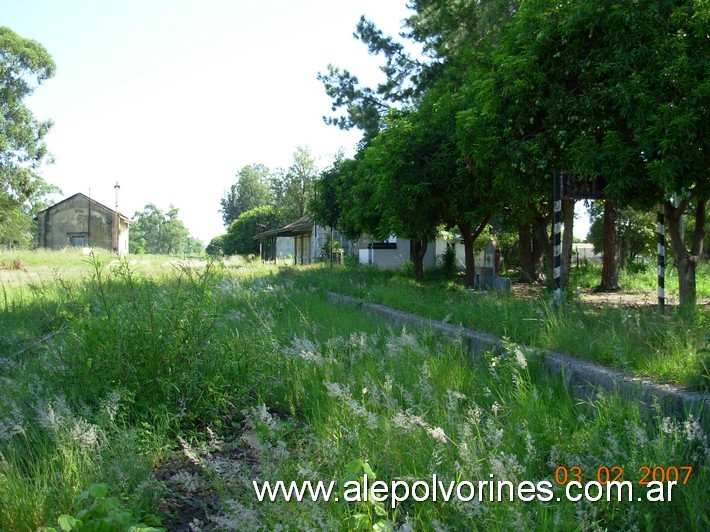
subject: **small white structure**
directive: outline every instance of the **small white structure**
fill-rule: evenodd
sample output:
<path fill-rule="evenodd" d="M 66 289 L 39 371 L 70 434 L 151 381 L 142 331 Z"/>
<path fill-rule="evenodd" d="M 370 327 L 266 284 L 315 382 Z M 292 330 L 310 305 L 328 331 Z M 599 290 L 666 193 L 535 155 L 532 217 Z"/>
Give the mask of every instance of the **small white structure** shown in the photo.
<path fill-rule="evenodd" d="M 375 265 L 383 268 L 396 269 L 410 259 L 410 240 L 393 235 L 387 240 L 378 242 L 370 241 L 365 241 L 358 250 L 358 257 L 360 264 L 369 265 Z M 456 268 L 460 271 L 465 270 L 465 249 L 463 243 L 457 240 L 450 242 L 440 237 L 435 241 L 429 242 L 423 262 L 424 268 L 433 268 L 442 266 L 442 258 L 449 245 L 454 245 L 456 252 Z M 482 251 L 475 255 L 475 262 L 478 268 L 482 265 L 484 256 Z"/>
<path fill-rule="evenodd" d="M 295 264 L 308 264 L 321 260 L 324 247 L 332 233 L 333 238 L 347 254 L 350 250 L 350 241 L 344 238 L 340 231 L 316 224 L 311 214 L 307 214 L 282 228 L 268 231 L 258 234 L 253 238 L 260 239 L 261 259 L 265 261 L 273 261 L 277 259 L 292 256 Z"/>
<path fill-rule="evenodd" d="M 573 261 L 577 260 L 578 261 L 601 261 L 603 255 L 594 252 L 594 244 L 588 243 L 574 243 L 572 247 L 573 251 Z"/>

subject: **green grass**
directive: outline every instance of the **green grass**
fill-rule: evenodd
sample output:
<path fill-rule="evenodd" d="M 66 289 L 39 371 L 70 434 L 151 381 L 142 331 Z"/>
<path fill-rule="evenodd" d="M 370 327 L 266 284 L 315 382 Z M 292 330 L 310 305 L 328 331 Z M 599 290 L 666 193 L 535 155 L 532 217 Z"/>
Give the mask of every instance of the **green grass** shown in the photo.
<path fill-rule="evenodd" d="M 367 279 L 359 272 L 310 270 L 283 276 L 276 267 L 241 263 L 177 265 L 155 269 L 124 263 L 112 266 L 98 260 L 69 268 L 66 276 L 6 288 L 0 315 L 0 381 L 0 530 L 31 530 L 58 523 L 59 515 L 78 513 L 72 499 L 90 486 L 105 482 L 117 505 L 137 521 L 155 513 L 170 527 L 194 525 L 206 528 L 350 529 L 377 526 L 500 530 L 511 529 L 707 529 L 708 443 L 696 419 L 673 421 L 659 412 L 650 418 L 641 415 L 638 406 L 600 395 L 587 401 L 571 398 L 562 384 L 541 371 L 535 358 L 523 360 L 512 343 L 501 356 L 487 355 L 483 364 L 472 365 L 460 340 L 388 325 L 347 305 L 329 306 L 319 291 L 304 282 L 325 273 L 344 283 L 350 274 L 355 288 L 373 292 L 376 280 L 407 297 L 409 281 L 377 272 Z M 540 502 L 484 503 L 405 502 L 392 509 L 365 504 L 256 502 L 252 480 L 337 480 L 360 473 L 365 462 L 381 480 L 428 480 L 434 472 L 442 480 L 552 480 L 558 467 L 580 467 L 585 479 L 593 479 L 599 466 L 623 466 L 625 479 L 638 482 L 642 465 L 694 466 L 691 482 L 676 489 L 672 503 L 600 503 Z M 453 286 L 446 297 L 466 298 Z"/>
<path fill-rule="evenodd" d="M 643 263 L 624 269 L 620 269 L 618 282 L 623 291 L 646 291 L 655 294 L 657 290 L 657 266 L 652 263 Z M 594 288 L 599 285 L 601 274 L 601 265 L 593 263 L 588 263 L 572 269 L 571 285 L 589 289 Z M 704 262 L 697 265 L 696 278 L 697 299 L 705 299 L 710 298 L 710 263 Z M 677 271 L 673 265 L 666 267 L 665 284 L 666 293 L 672 296 L 676 296 L 678 292 L 678 282 Z"/>
<path fill-rule="evenodd" d="M 532 299 L 523 299 L 512 294 L 468 291 L 454 281 L 436 278 L 420 284 L 395 272 L 361 267 L 348 268 L 317 265 L 307 268 L 281 270 L 282 274 L 303 286 L 317 287 L 321 291 L 334 291 L 434 319 L 441 320 L 512 339 L 518 342 L 569 353 L 602 364 L 624 369 L 634 374 L 699 390 L 710 390 L 710 357 L 707 350 L 710 345 L 710 309 L 698 307 L 697 312 L 688 315 L 670 307 L 664 315 L 649 307 L 625 308 L 586 305 L 571 296 L 561 310 L 556 309 L 547 293 Z M 707 268 L 701 268 L 698 286 L 704 286 L 710 273 Z"/>

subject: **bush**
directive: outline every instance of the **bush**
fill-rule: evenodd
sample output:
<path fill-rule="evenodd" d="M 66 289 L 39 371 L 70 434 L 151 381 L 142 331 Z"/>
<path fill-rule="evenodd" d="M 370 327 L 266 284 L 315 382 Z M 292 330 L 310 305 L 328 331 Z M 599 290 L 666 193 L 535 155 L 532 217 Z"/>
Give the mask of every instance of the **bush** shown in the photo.
<path fill-rule="evenodd" d="M 182 266 L 171 279 L 153 279 L 136 276 L 126 263 L 121 263 L 107 275 L 96 260 L 94 277 L 88 285 L 88 297 L 95 302 L 75 321 L 66 356 L 68 369 L 66 374 L 80 398 L 90 405 L 94 397 L 101 397 L 116 389 L 124 390 L 133 402 L 133 421 L 148 421 L 156 414 L 164 412 L 182 412 L 188 404 L 190 410 L 180 419 L 181 423 L 202 424 L 233 411 L 235 401 L 243 392 L 240 384 L 259 375 L 254 369 L 255 361 L 244 353 L 234 350 L 232 329 L 219 326 L 217 319 L 220 312 L 221 299 L 215 294 L 223 275 L 212 262 L 201 273 Z"/>
<path fill-rule="evenodd" d="M 447 277 L 451 277 L 455 274 L 456 270 L 456 263 L 457 257 L 455 247 L 447 245 L 446 250 L 442 254 L 442 268 L 444 272 Z"/>
<path fill-rule="evenodd" d="M 360 264 L 357 256 L 352 254 L 347 254 L 344 258 L 344 264 L 345 266 L 350 268 L 354 267 L 358 267 Z"/>
<path fill-rule="evenodd" d="M 337 239 L 332 238 L 328 235 L 321 249 L 321 255 L 326 262 L 330 262 L 331 260 L 334 262 L 339 262 L 338 258 L 343 251 L 342 247 L 340 243 Z M 332 253 L 332 260 L 331 257 L 331 251 Z"/>
<path fill-rule="evenodd" d="M 67 531 L 114 531 L 118 532 L 127 531 L 157 532 L 164 531 L 159 518 L 153 515 L 148 515 L 142 521 L 135 517 L 131 511 L 121 506 L 119 500 L 114 497 L 108 497 L 108 488 L 106 484 L 92 484 L 88 489 L 80 493 L 74 500 L 75 516 L 64 514 L 57 519 L 58 527 L 39 529 L 43 532 Z"/>
<path fill-rule="evenodd" d="M 206 254 L 213 257 L 220 257 L 224 255 L 224 245 L 227 235 L 225 234 L 213 238 L 210 242 L 205 249 Z"/>
<path fill-rule="evenodd" d="M 407 278 L 414 278 L 414 264 L 411 260 L 407 260 L 409 261 L 404 262 L 397 271 L 397 276 Z"/>
<path fill-rule="evenodd" d="M 637 261 L 631 261 L 626 264 L 625 269 L 628 273 L 633 274 L 639 274 L 646 273 L 650 271 L 655 271 L 656 267 L 650 263 L 645 263 Z"/>

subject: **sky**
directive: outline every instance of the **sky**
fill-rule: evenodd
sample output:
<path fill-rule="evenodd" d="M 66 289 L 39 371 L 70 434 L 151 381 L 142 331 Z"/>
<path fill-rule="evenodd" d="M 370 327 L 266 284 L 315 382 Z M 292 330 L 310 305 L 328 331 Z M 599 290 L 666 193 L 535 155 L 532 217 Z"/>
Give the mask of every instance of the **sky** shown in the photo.
<path fill-rule="evenodd" d="M 41 170 L 43 178 L 63 191 L 55 200 L 81 192 L 113 209 L 116 199 L 114 186 L 119 183 L 118 209 L 130 217 L 150 202 L 166 211 L 173 204 L 192 235 L 206 243 L 225 231 L 219 211 L 221 197 L 235 181 L 237 172 L 246 165 L 258 162 L 272 169 L 289 167 L 296 146 L 307 146 L 322 169 L 328 166 L 340 148 L 351 154 L 361 134 L 356 131 L 347 132 L 325 124 L 322 117 L 331 114 L 331 101 L 317 77 L 329 64 L 350 70 L 367 86 L 382 80 L 381 59 L 368 54 L 366 47 L 352 36 L 361 14 L 374 21 L 387 35 L 396 35 L 410 12 L 404 0 L 0 0 L 0 24 L 43 45 L 57 63 L 56 75 L 39 86 L 26 102 L 37 118 L 55 123 L 45 141 L 55 161 Z"/>

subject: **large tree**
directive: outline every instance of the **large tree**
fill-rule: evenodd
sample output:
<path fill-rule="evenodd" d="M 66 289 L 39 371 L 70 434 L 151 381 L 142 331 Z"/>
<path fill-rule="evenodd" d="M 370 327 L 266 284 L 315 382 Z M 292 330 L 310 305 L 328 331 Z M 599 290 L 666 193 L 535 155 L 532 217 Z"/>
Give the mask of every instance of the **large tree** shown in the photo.
<path fill-rule="evenodd" d="M 354 35 L 366 44 L 371 54 L 382 54 L 387 62 L 381 68 L 387 79 L 375 88 L 361 88 L 353 74 L 330 67 L 328 75 L 319 76 L 333 100 L 333 112 L 343 108 L 346 114 L 325 120 L 346 129 L 358 126 L 364 133 L 361 152 L 353 163 L 359 168 L 357 172 L 323 176 L 324 192 L 332 192 L 333 187 L 340 188 L 339 221 L 349 231 L 360 226 L 375 236 L 390 232 L 411 238 L 414 243 L 412 253 L 416 276 L 421 277 L 421 259 L 426 249 L 426 239 L 434 237 L 436 225 L 442 223 L 458 229 L 465 241 L 467 284 L 474 284 L 473 242 L 485 227 L 496 205 L 483 181 L 489 174 L 473 173 L 455 144 L 456 114 L 459 109 L 458 89 L 462 86 L 471 55 L 470 49 L 484 33 L 495 33 L 491 21 L 492 5 L 481 6 L 477 3 L 419 1 L 411 4 L 415 12 L 407 21 L 407 31 L 402 35 L 422 44 L 423 54 L 415 59 L 404 45 L 385 35 L 363 16 Z M 359 174 L 361 178 L 355 183 L 350 176 Z M 508 3 L 495 1 L 495 9 Z"/>
<path fill-rule="evenodd" d="M 172 255 L 176 254 L 197 253 L 201 252 L 203 248 L 201 242 L 190 236 L 189 231 L 178 217 L 179 210 L 170 204 L 169 210 L 165 213 L 155 205 L 151 203 L 146 205 L 142 211 L 135 213 L 131 227 L 129 245 L 131 253 L 166 254 Z"/>
<path fill-rule="evenodd" d="M 232 222 L 243 213 L 258 207 L 273 204 L 273 194 L 270 187 L 271 172 L 264 164 L 252 164 L 243 167 L 237 175 L 237 180 L 224 195 L 220 201 L 222 217 L 225 227 L 229 227 Z"/>
<path fill-rule="evenodd" d="M 433 146 L 426 146 L 432 140 L 421 127 L 415 112 L 394 112 L 386 121 L 386 125 L 365 150 L 363 162 L 368 178 L 372 180 L 374 192 L 369 208 L 380 212 L 380 223 L 372 232 L 374 236 L 383 238 L 392 234 L 410 239 L 412 244 L 410 254 L 414 267 L 414 275 L 417 280 L 423 280 L 423 259 L 429 242 L 436 237 L 437 227 L 442 221 L 442 204 L 446 199 L 437 188 L 440 183 L 431 173 L 432 169 L 426 159 L 431 155 Z"/>
<path fill-rule="evenodd" d="M 385 81 L 374 87 L 363 87 L 356 76 L 348 70 L 328 65 L 328 73 L 318 73 L 318 78 L 324 85 L 326 92 L 332 99 L 332 112 L 341 112 L 340 115 L 324 117 L 325 122 L 345 130 L 356 129 L 363 131 L 362 146 L 367 145 L 377 134 L 384 123 L 384 119 L 391 109 L 411 106 L 424 91 L 429 78 L 428 71 L 428 62 L 414 58 L 408 51 L 405 45 L 386 35 L 363 16 L 358 23 L 354 36 L 366 45 L 370 54 L 384 56 L 385 64 L 379 68 L 385 75 Z"/>
<path fill-rule="evenodd" d="M 589 1 L 547 4 L 555 23 L 547 22 L 548 31 L 558 33 L 563 44 L 558 61 L 564 64 L 564 69 L 557 68 L 556 84 L 565 90 L 566 120 L 559 126 L 572 132 L 568 143 L 574 166 L 582 176 L 604 175 L 608 182 L 606 193 L 621 209 L 628 204 L 652 212 L 660 202 L 664 207 L 668 232 L 678 271 L 680 302 L 686 307 L 696 303 L 695 268 L 702 255 L 706 207 L 710 194 L 710 80 L 708 73 L 710 10 L 705 0 L 651 0 Z M 680 221 L 686 212 L 695 218 L 694 232 L 684 241 Z"/>
<path fill-rule="evenodd" d="M 319 174 L 316 162 L 308 147 L 298 145 L 293 154 L 293 161 L 287 170 L 279 172 L 274 178 L 272 182 L 275 197 L 274 201 L 277 208 L 286 221 L 292 221 L 305 215 L 309 204 L 315 194 L 314 183 Z"/>
<path fill-rule="evenodd" d="M 31 204 L 39 200 L 45 192 L 52 192 L 38 173 L 40 166 L 49 158 L 44 138 L 52 122 L 36 120 L 24 101 L 41 83 L 54 75 L 55 65 L 47 51 L 38 43 L 21 37 L 6 27 L 0 27 L 0 224 L 3 228 L 3 239 L 10 243 L 21 241 L 28 230 L 33 208 Z"/>
<path fill-rule="evenodd" d="M 283 218 L 273 206 L 262 206 L 253 209 L 241 214 L 237 219 L 233 221 L 228 230 L 227 234 L 220 237 L 221 241 L 214 242 L 214 247 L 221 246 L 221 253 L 228 255 L 233 255 L 238 254 L 242 255 L 255 254 L 259 253 L 259 241 L 254 239 L 254 236 L 265 231 L 279 228 L 283 223 Z"/>
<path fill-rule="evenodd" d="M 310 205 L 318 222 L 333 227 L 338 227 L 348 238 L 356 239 L 364 235 L 372 235 L 378 232 L 378 228 L 382 226 L 383 211 L 377 207 L 375 201 L 375 184 L 367 166 L 363 162 L 364 150 L 360 149 L 353 159 L 337 159 L 332 166 L 322 173 L 315 183 L 316 195 Z"/>
<path fill-rule="evenodd" d="M 653 256 L 656 252 L 656 213 L 626 207 L 619 210 L 618 217 L 617 237 L 619 262 L 619 267 L 623 268 L 632 263 L 640 256 Z M 604 202 L 600 201 L 590 202 L 588 209 L 590 225 L 587 241 L 593 244 L 595 253 L 602 253 L 604 249 L 603 241 L 604 237 Z"/>

